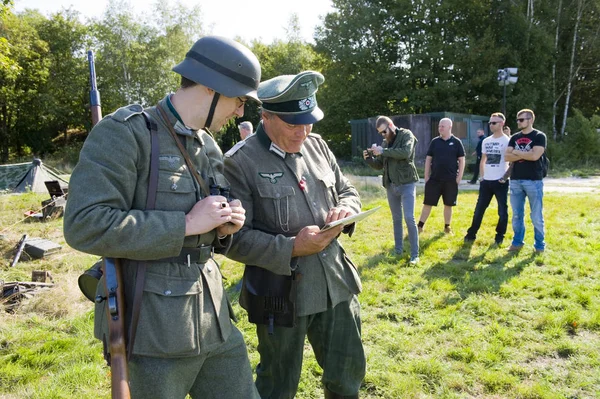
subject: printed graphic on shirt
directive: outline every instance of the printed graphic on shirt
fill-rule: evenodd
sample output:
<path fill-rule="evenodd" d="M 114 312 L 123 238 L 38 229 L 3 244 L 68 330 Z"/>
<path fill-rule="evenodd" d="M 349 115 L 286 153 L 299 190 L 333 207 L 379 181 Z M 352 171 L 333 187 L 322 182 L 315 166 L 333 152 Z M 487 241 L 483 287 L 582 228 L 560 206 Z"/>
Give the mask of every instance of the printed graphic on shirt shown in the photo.
<path fill-rule="evenodd" d="M 533 141 L 528 137 L 521 137 L 515 141 L 516 146 L 515 149 L 518 150 L 527 152 L 531 151 L 533 146 L 532 145 Z"/>
<path fill-rule="evenodd" d="M 484 180 L 497 180 L 501 179 L 508 168 L 508 164 L 505 160 L 505 152 L 509 142 L 509 138 L 503 135 L 503 136 L 496 138 L 492 136 L 485 139 L 482 144 L 482 153 L 486 155 L 486 162 L 484 166 Z"/>

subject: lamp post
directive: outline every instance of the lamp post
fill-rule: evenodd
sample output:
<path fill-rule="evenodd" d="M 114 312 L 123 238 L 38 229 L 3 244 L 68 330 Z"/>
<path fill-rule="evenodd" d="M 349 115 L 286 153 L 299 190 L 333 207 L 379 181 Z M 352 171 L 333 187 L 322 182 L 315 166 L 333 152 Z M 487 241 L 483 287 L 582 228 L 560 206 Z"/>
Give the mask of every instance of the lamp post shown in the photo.
<path fill-rule="evenodd" d="M 497 73 L 498 73 L 497 79 L 500 86 L 503 86 L 503 107 L 502 105 L 503 114 L 506 115 L 506 86 L 510 84 L 516 84 L 518 77 L 516 76 L 518 72 L 518 68 L 506 68 L 502 69 L 498 69 Z"/>

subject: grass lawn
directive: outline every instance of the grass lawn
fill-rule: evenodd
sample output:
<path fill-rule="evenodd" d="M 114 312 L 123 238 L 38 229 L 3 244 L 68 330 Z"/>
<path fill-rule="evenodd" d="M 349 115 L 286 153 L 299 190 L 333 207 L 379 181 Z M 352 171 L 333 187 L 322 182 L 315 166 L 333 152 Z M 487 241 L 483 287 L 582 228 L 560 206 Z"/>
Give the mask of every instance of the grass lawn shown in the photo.
<path fill-rule="evenodd" d="M 527 219 L 526 247 L 515 256 L 506 252 L 512 236 L 510 225 L 503 249 L 492 246 L 497 215 L 495 203 L 488 210 L 476 242 L 471 245 L 463 245 L 463 237 L 470 223 L 477 196 L 477 192 L 460 192 L 452 223 L 456 235 L 444 236 L 442 208 L 434 208 L 421 237 L 421 262 L 416 266 L 408 266 L 408 252 L 402 257 L 393 256 L 391 216 L 382 188 L 357 185 L 362 194 L 365 209 L 380 205 L 384 208 L 359 224 L 353 238 L 343 237 L 342 241 L 361 274 L 364 290 L 359 296 L 362 306 L 363 334 L 368 370 L 361 392 L 361 398 L 579 398 L 600 398 L 600 232 L 600 200 L 597 195 L 546 193 L 544 200 L 548 251 L 541 255 L 533 254 L 533 228 Z M 93 264 L 95 257 L 76 252 L 66 245 L 62 236 L 62 221 L 18 223 L 25 211 L 37 208 L 44 196 L 27 194 L 18 196 L 0 195 L 0 249 L 3 255 L 0 279 L 6 281 L 30 281 L 31 270 L 50 270 L 56 285 L 26 301 L 14 313 L 0 312 L 0 398 L 109 398 L 109 370 L 103 363 L 100 344 L 92 336 L 92 305 L 78 290 L 76 280 L 79 273 Z M 236 289 L 242 274 L 242 265 L 219 256 L 228 291 L 240 320 L 238 326 L 245 335 L 253 367 L 258 363 L 257 344 L 254 329 L 237 303 L 238 293 Z M 23 233 L 52 240 L 65 246 L 61 252 L 46 259 L 21 262 L 9 269 L 15 245 Z M 305 361 L 298 398 L 322 398 L 321 372 L 307 343 Z M 417 197 L 417 218 L 423 193 Z"/>

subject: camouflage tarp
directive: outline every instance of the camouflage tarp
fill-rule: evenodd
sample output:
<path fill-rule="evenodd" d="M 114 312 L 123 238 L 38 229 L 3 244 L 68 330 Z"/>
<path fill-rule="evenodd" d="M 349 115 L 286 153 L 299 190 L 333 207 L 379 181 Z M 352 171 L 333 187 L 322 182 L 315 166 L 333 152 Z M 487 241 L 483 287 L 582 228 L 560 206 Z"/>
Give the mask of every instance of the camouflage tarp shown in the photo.
<path fill-rule="evenodd" d="M 44 182 L 55 180 L 59 181 L 61 185 L 68 185 L 67 181 L 61 178 L 58 173 L 45 166 L 40 159 L 35 159 L 30 163 L 24 163 L 5 165 L 0 165 L 0 192 L 17 192 L 15 193 L 30 191 L 41 193 L 47 193 L 47 189 Z"/>

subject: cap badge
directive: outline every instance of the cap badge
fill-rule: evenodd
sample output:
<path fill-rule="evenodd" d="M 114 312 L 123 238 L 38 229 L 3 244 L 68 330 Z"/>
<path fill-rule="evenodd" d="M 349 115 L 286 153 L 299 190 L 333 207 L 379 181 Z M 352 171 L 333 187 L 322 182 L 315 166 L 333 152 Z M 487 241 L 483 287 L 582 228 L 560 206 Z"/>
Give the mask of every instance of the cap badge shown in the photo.
<path fill-rule="evenodd" d="M 298 107 L 299 105 L 300 110 L 305 111 L 309 109 L 314 108 L 316 101 L 316 100 L 314 95 L 305 99 L 299 100 Z"/>

